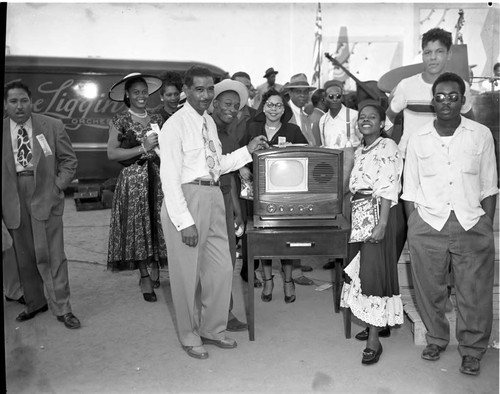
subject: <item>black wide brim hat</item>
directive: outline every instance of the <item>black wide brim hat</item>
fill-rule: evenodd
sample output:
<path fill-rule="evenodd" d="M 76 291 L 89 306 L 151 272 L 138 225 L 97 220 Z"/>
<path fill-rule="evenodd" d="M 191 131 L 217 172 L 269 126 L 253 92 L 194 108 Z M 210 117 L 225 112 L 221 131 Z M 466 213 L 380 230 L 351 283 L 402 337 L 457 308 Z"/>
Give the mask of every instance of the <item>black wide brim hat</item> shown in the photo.
<path fill-rule="evenodd" d="M 162 85 L 162 80 L 156 76 L 138 73 L 131 73 L 126 76 L 121 80 L 113 85 L 110 89 L 108 93 L 109 98 L 113 101 L 120 102 L 124 102 L 125 92 L 125 85 L 128 80 L 136 78 L 142 78 L 146 83 L 148 87 L 148 94 L 150 95 L 154 93 L 160 89 Z"/>

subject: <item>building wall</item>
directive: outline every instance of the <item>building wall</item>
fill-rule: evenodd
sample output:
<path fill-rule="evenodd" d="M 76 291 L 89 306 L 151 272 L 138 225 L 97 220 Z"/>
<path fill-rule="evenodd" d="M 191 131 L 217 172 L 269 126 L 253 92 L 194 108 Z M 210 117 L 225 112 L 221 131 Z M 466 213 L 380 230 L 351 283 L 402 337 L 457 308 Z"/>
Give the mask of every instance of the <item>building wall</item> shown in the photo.
<path fill-rule="evenodd" d="M 311 78 L 313 71 L 312 57 L 317 3 L 161 3 L 139 4 L 117 3 L 100 4 L 90 3 L 8 3 L 6 45 L 11 54 L 54 56 L 162 60 L 196 60 L 214 64 L 232 73 L 241 70 L 249 72 L 255 85 L 262 83 L 264 70 L 271 66 L 278 70 L 277 82 L 285 83 L 293 74 L 304 72 Z M 418 5 L 411 3 L 322 3 L 323 35 L 324 50 L 335 48 L 340 26 L 346 26 L 350 48 L 354 47 L 349 67 L 362 80 L 377 79 L 389 69 L 418 61 L 420 25 L 418 20 L 421 12 Z M 425 7 L 446 8 L 448 3 L 429 4 Z M 486 7 L 485 2 L 479 4 L 463 3 L 468 7 Z M 487 62 L 485 54 L 477 58 L 483 65 Z M 470 26 L 477 21 L 466 18 L 466 23 Z M 451 15 L 448 23 L 453 24 L 456 16 Z M 454 9 L 463 4 L 453 3 Z M 324 67 L 330 66 L 325 59 Z"/>

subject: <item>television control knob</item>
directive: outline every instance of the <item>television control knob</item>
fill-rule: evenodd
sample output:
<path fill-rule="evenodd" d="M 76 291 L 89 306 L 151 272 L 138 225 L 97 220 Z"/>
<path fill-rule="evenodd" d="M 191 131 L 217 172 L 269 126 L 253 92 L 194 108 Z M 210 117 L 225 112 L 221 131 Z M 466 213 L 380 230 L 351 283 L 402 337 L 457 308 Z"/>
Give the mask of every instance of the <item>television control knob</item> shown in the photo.
<path fill-rule="evenodd" d="M 283 206 L 280 206 L 279 209 L 280 212 L 283 212 L 284 210 Z"/>
<path fill-rule="evenodd" d="M 290 212 L 293 212 L 294 211 L 294 207 L 292 206 L 290 206 L 289 209 Z"/>
<path fill-rule="evenodd" d="M 313 210 L 313 206 L 311 205 L 310 206 L 309 204 L 308 209 L 311 213 Z"/>
<path fill-rule="evenodd" d="M 298 208 L 300 212 L 303 212 L 304 211 L 304 207 L 300 205 Z"/>
<path fill-rule="evenodd" d="M 276 212 L 277 207 L 273 204 L 269 204 L 267 207 L 267 211 L 270 213 L 272 213 Z"/>

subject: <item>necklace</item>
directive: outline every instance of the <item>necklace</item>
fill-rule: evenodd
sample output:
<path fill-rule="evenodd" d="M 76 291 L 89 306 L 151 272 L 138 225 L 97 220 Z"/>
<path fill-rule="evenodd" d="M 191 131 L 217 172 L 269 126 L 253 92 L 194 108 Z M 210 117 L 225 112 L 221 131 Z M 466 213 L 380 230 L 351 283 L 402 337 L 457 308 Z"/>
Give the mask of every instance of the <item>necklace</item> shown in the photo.
<path fill-rule="evenodd" d="M 269 129 L 270 130 L 275 130 L 279 127 L 281 126 L 270 126 L 266 124 L 265 127 Z"/>
<path fill-rule="evenodd" d="M 139 118 L 143 119 L 147 117 L 148 115 L 147 111 L 145 110 L 144 114 L 138 114 L 131 110 L 131 109 L 127 110 L 133 115 Z"/>

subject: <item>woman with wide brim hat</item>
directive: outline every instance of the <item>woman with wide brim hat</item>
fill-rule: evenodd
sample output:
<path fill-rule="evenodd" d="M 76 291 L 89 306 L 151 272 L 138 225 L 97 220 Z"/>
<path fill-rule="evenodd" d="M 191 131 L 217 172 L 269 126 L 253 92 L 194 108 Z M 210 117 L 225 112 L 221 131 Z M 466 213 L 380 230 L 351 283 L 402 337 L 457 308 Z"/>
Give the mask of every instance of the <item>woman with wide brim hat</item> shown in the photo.
<path fill-rule="evenodd" d="M 160 213 L 163 197 L 159 174 L 159 157 L 155 151 L 158 146 L 158 134 L 154 131 L 159 131 L 163 123 L 162 117 L 147 110 L 148 97 L 161 88 L 162 82 L 159 77 L 137 73 L 131 73 L 113 85 L 108 94 L 111 100 L 124 103 L 129 109 L 114 116 L 110 123 L 107 153 L 109 159 L 121 163 L 124 167 L 118 177 L 113 198 L 108 246 L 108 269 L 115 271 L 140 269 L 140 285 L 144 300 L 152 303 L 157 299 L 153 288 L 159 286 L 159 266 L 166 266 L 167 258 L 166 247 L 161 224 Z M 149 274 L 148 267 L 151 267 L 153 279 Z"/>

